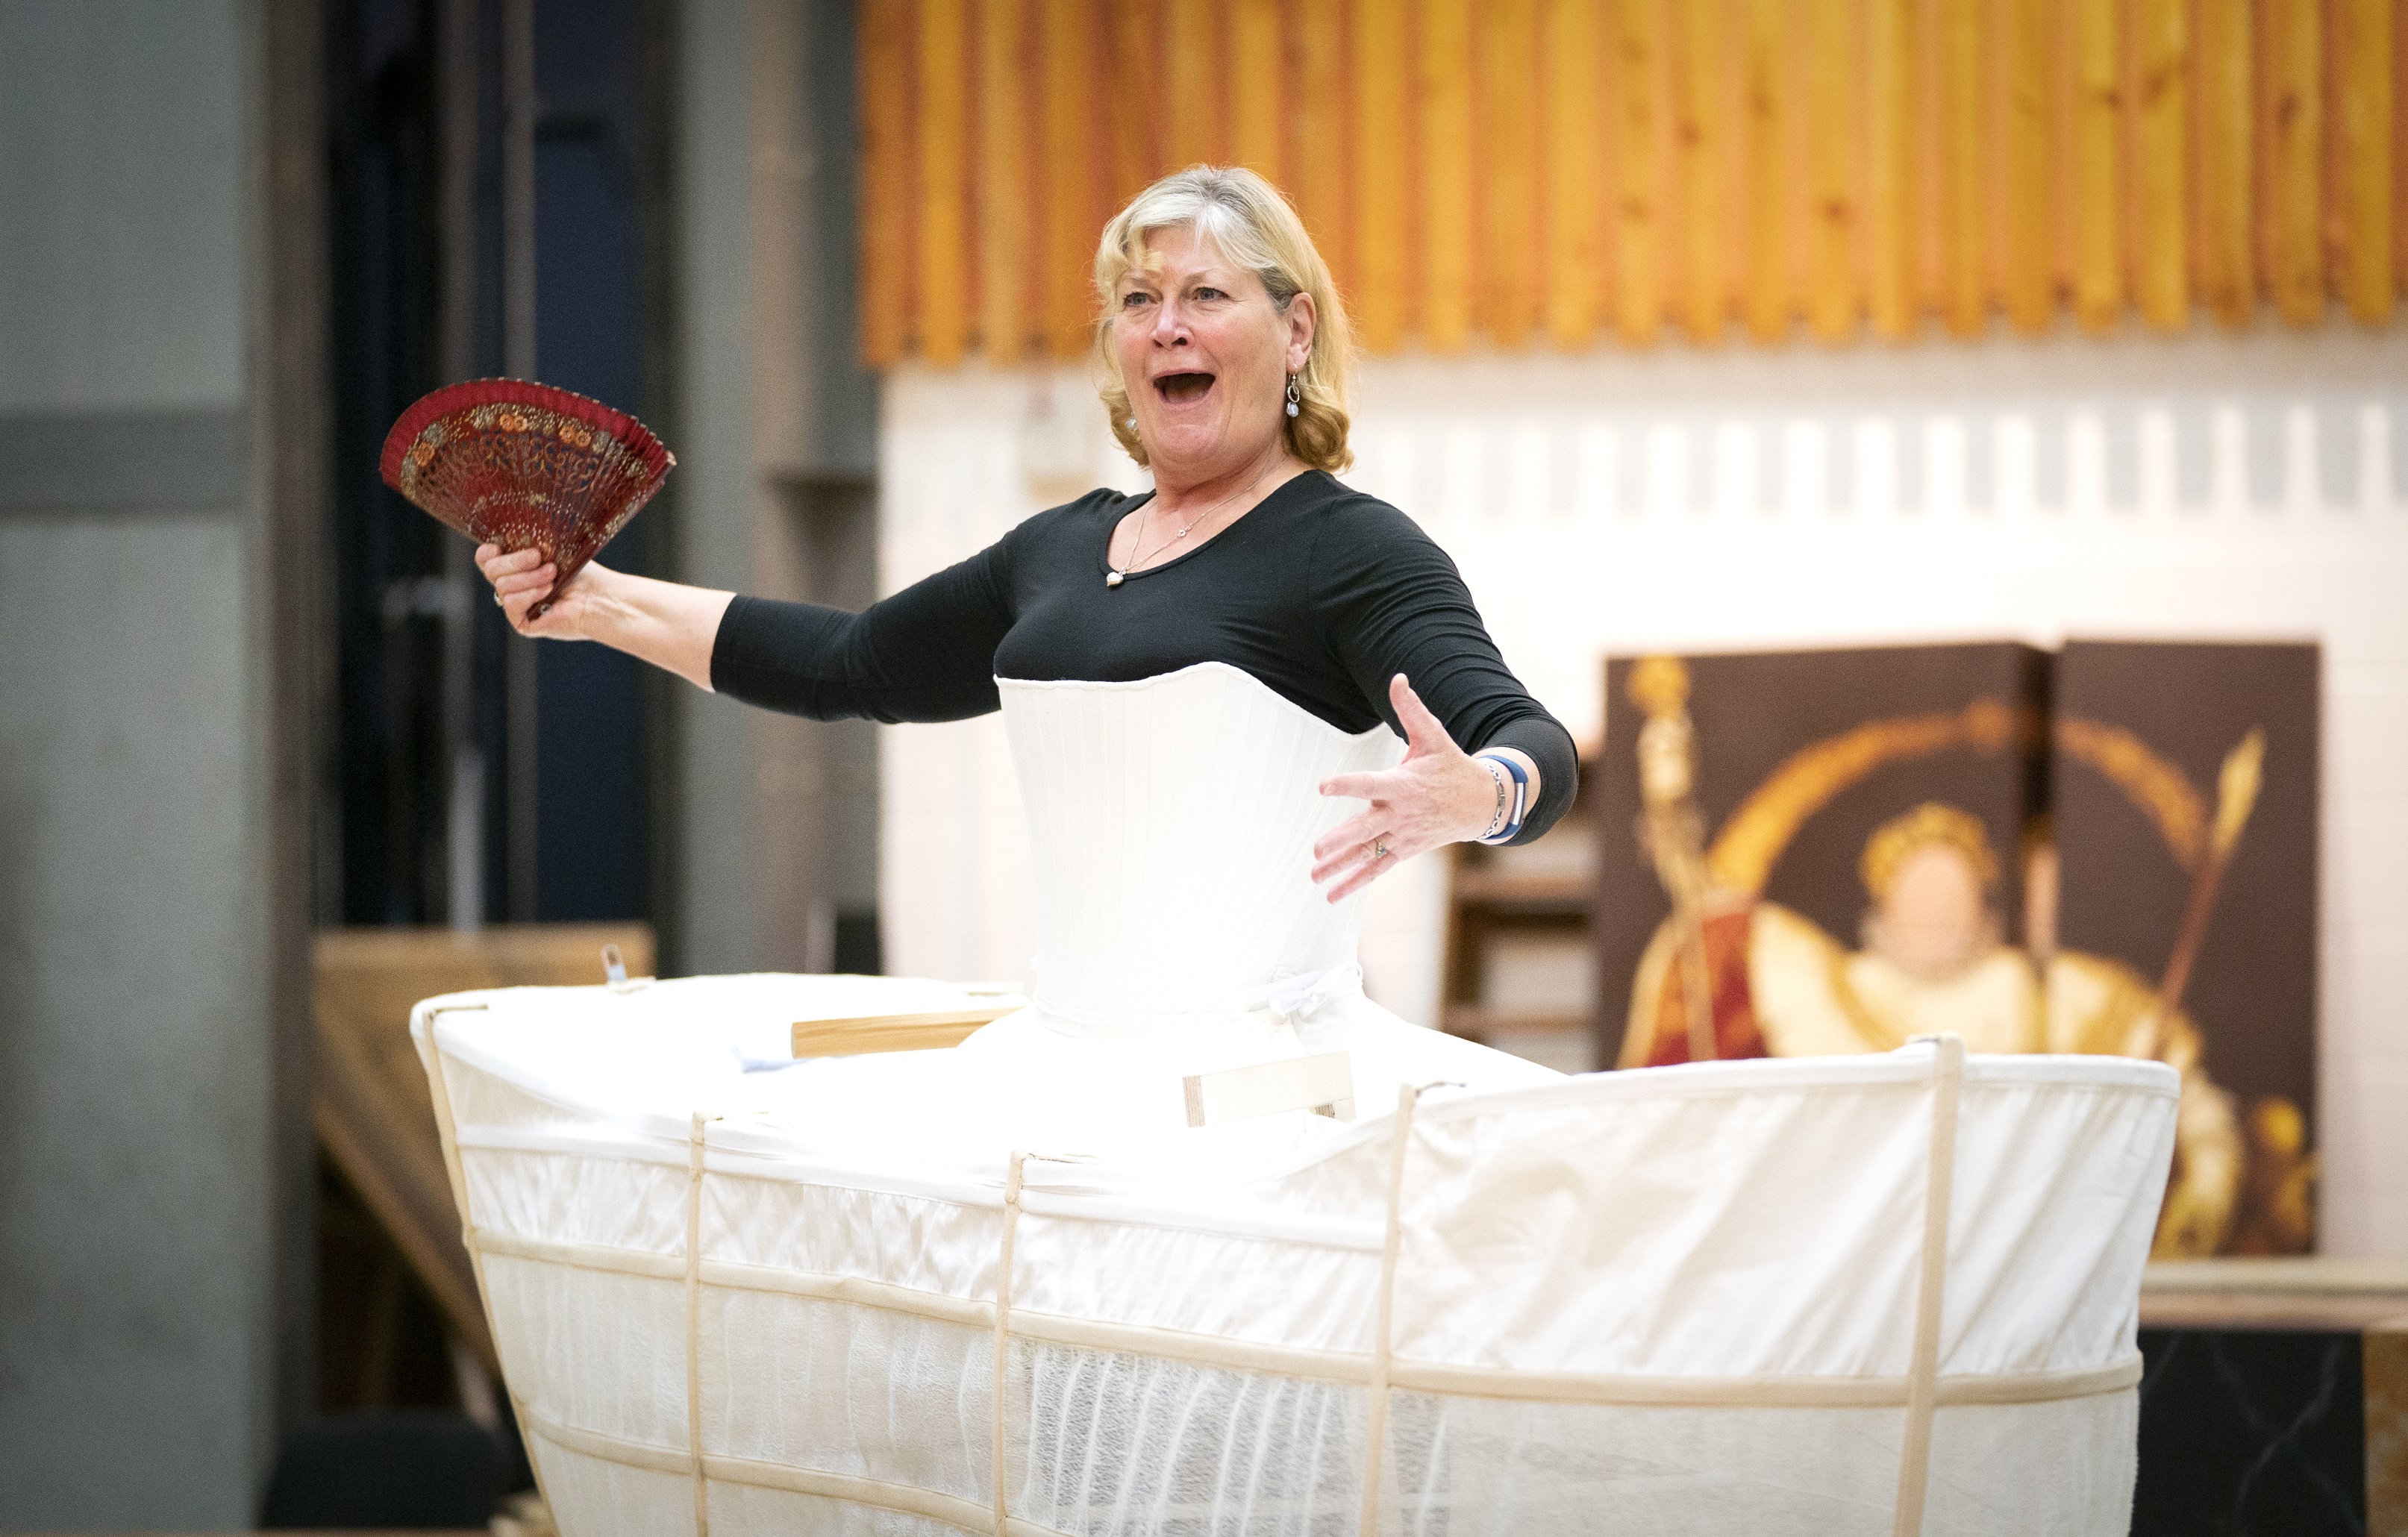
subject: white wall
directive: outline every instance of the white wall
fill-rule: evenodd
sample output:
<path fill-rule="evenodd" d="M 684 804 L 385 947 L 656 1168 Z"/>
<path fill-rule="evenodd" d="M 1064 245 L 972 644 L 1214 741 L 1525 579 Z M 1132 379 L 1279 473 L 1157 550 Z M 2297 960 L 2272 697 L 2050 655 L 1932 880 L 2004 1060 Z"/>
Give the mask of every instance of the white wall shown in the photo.
<path fill-rule="evenodd" d="M 2317 639 L 2326 646 L 2322 1110 L 2324 1244 L 2331 1253 L 2408 1253 L 2408 1129 L 2393 1112 L 2408 1083 L 2408 331 L 2299 333 L 2270 324 L 2249 333 L 1873 348 L 1627 352 L 1381 361 L 1367 368 L 1358 403 L 1354 483 L 1398 503 L 1454 553 L 1510 662 L 1581 738 L 1598 730 L 1603 654 L 2005 638 Z M 907 366 L 886 383 L 882 581 L 889 591 L 988 542 L 1018 519 L 1091 484 L 1142 482 L 1111 449 L 1081 371 L 945 374 Z M 1025 848 L 998 723 L 887 730 L 882 858 L 889 970 L 948 976 L 1023 976 L 1028 946 Z M 1408 866 L 1367 919 L 1366 961 L 1374 990 L 1409 1017 L 1427 1017 L 1436 993 L 1438 878 Z"/>

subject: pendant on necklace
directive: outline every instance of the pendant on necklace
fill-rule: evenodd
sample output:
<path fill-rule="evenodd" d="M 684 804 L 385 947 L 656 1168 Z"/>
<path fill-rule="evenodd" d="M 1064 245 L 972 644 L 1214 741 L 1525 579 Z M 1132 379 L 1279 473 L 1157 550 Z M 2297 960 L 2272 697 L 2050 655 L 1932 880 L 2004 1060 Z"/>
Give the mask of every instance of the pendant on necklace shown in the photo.
<path fill-rule="evenodd" d="M 1125 573 L 1118 569 L 1110 569 L 1105 579 L 1105 583 L 1109 589 L 1117 587 L 1123 583 Z"/>

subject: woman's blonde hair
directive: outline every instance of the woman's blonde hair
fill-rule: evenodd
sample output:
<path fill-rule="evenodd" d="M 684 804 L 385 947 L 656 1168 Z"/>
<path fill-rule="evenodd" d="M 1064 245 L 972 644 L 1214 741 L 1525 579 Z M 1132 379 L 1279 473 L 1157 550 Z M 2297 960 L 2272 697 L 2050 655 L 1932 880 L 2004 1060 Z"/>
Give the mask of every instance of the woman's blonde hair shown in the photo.
<path fill-rule="evenodd" d="M 1102 307 L 1096 332 L 1101 395 L 1116 439 L 1140 467 L 1149 457 L 1132 426 L 1129 395 L 1111 343 L 1120 281 L 1144 260 L 1143 243 L 1149 233 L 1172 228 L 1191 228 L 1227 260 L 1255 273 L 1283 314 L 1299 292 L 1312 295 L 1317 324 L 1304 367 L 1297 376 L 1298 413 L 1285 420 L 1288 446 L 1297 458 L 1312 467 L 1336 473 L 1354 460 L 1347 444 L 1353 351 L 1350 325 L 1326 266 L 1292 207 L 1267 180 L 1250 169 L 1197 165 L 1163 178 L 1141 192 L 1107 224 L 1098 244 L 1094 280 Z"/>

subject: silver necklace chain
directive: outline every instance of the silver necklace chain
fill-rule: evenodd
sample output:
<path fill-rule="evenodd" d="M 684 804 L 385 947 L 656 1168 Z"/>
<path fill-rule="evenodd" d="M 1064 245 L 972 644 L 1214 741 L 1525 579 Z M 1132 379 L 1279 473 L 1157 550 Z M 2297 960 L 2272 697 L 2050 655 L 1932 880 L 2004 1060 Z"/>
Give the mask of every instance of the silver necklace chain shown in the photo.
<path fill-rule="evenodd" d="M 1253 491 L 1277 464 L 1267 466 L 1247 486 L 1225 496 L 1149 553 L 1140 547 L 1150 513 L 1158 496 L 1149 502 L 1140 515 L 1140 527 L 1133 540 L 1132 557 L 1125 566 L 1111 568 L 1107 580 L 1107 585 L 1116 585 L 1131 572 L 1139 568 L 1149 556 L 1157 556 L 1186 537 L 1195 528 L 1238 497 Z"/>

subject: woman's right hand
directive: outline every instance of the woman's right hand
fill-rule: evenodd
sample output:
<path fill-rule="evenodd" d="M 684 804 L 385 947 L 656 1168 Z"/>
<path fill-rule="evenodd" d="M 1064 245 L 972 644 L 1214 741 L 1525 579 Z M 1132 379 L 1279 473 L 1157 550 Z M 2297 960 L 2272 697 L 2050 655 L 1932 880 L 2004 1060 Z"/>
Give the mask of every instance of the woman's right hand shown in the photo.
<path fill-rule="evenodd" d="M 544 613 L 530 619 L 530 610 L 550 592 L 558 574 L 555 565 L 539 550 L 505 553 L 494 544 L 480 544 L 475 556 L 513 629 L 534 638 L 596 640 L 668 670 L 709 691 L 712 688 L 710 667 L 717 631 L 735 594 L 659 581 L 588 563 L 562 586 Z"/>
<path fill-rule="evenodd" d="M 494 590 L 510 625 L 521 635 L 542 639 L 586 639 L 597 638 L 593 623 L 602 592 L 611 573 L 591 562 L 564 585 L 541 616 L 529 618 L 530 610 L 552 588 L 558 569 L 539 548 L 508 553 L 488 542 L 478 547 L 476 562 Z"/>

